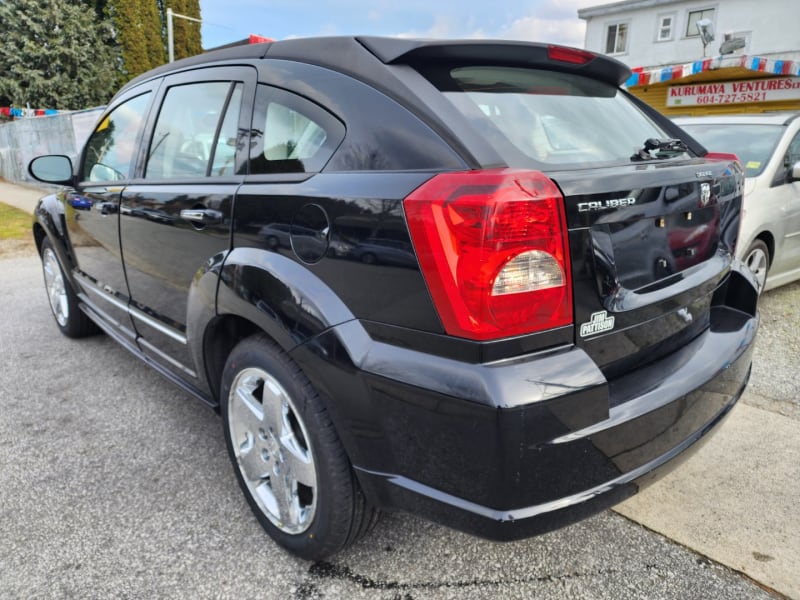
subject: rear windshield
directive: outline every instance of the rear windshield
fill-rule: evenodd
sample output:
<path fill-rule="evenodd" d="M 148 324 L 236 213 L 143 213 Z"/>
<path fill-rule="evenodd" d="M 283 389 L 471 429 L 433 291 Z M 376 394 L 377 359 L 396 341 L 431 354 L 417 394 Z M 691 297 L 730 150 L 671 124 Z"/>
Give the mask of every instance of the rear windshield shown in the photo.
<path fill-rule="evenodd" d="M 580 168 L 597 164 L 630 162 L 631 156 L 639 150 L 647 139 L 670 137 L 642 112 L 615 86 L 579 75 L 534 69 L 488 66 L 460 66 L 446 69 L 436 68 L 423 72 L 469 121 L 476 130 L 491 143 L 510 166 L 520 166 L 527 159 L 551 168 Z"/>
<path fill-rule="evenodd" d="M 711 152 L 735 153 L 745 166 L 747 177 L 759 176 L 766 166 L 784 130 L 782 125 L 730 123 L 718 123 L 705 124 L 684 122 L 677 123 Z"/>

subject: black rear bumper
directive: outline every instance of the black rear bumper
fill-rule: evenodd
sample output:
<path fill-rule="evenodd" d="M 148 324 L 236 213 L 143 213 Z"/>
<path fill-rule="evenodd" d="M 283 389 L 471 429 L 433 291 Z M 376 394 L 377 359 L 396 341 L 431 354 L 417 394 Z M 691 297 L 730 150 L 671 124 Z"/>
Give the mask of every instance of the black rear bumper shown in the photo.
<path fill-rule="evenodd" d="M 614 380 L 607 382 L 585 353 L 577 347 L 490 364 L 471 365 L 365 340 L 348 370 L 330 363 L 318 370 L 323 391 L 336 384 L 328 377 L 334 369 L 341 384 L 347 381 L 351 392 L 348 401 L 331 403 L 331 411 L 368 499 L 384 509 L 404 509 L 460 530 L 497 540 L 511 540 L 550 531 L 605 509 L 629 497 L 684 458 L 724 419 L 744 390 L 750 373 L 753 344 L 759 321 L 753 303 L 738 300 L 715 305 L 710 312 L 710 325 L 702 334 L 676 352 Z M 338 356 L 335 346 L 324 351 L 329 359 Z M 349 323 L 347 335 L 352 336 L 357 323 Z"/>

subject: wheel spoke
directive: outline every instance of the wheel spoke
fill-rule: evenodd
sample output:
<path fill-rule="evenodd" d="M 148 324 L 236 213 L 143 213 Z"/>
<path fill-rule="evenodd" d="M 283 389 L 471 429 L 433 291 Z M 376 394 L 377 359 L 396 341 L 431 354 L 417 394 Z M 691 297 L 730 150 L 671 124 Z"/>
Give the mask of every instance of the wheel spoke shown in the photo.
<path fill-rule="evenodd" d="M 274 382 L 267 380 L 264 383 L 262 395 L 263 401 L 263 420 L 265 425 L 278 437 L 281 433 L 286 413 L 288 409 L 288 405 L 284 394 L 281 388 L 277 386 Z"/>
<path fill-rule="evenodd" d="M 315 469 L 308 455 L 307 451 L 302 450 L 294 434 L 288 436 L 282 436 L 280 441 L 283 447 L 283 464 L 288 476 L 292 479 L 302 484 L 313 488 L 316 484 L 316 476 Z"/>
<path fill-rule="evenodd" d="M 276 501 L 280 520 L 286 524 L 296 524 L 296 520 L 293 518 L 295 511 L 292 510 L 292 505 L 295 501 L 295 495 L 292 488 L 297 486 L 292 486 L 291 482 L 282 472 L 270 478 L 270 485 Z"/>
<path fill-rule="evenodd" d="M 250 431 L 254 436 L 260 428 L 264 426 L 264 412 L 261 402 L 253 394 L 254 389 L 247 385 L 248 382 L 244 382 L 236 388 L 236 401 L 234 404 L 233 417 L 237 425 L 243 429 Z"/>

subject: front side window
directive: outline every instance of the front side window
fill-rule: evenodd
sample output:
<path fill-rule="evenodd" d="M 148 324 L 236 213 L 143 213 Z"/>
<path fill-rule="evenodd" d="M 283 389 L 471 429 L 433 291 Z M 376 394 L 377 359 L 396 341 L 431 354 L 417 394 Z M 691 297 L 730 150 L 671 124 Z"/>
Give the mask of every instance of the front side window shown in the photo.
<path fill-rule="evenodd" d="M 136 151 L 150 97 L 149 91 L 125 102 L 115 108 L 103 118 L 87 142 L 81 171 L 83 180 L 94 182 L 117 181 L 131 178 L 135 163 Z"/>
<path fill-rule="evenodd" d="M 581 168 L 595 163 L 630 162 L 632 153 L 649 138 L 670 137 L 631 102 L 624 93 L 613 85 L 579 75 L 546 70 L 495 66 L 467 66 L 450 69 L 432 68 L 424 73 L 468 120 L 475 130 L 494 147 L 510 166 L 528 167 L 532 158 L 541 167 Z"/>
<path fill-rule="evenodd" d="M 657 41 L 668 41 L 672 39 L 673 35 L 673 27 L 674 17 L 671 15 L 663 15 L 659 17 L 659 22 L 657 34 Z"/>
<path fill-rule="evenodd" d="M 174 86 L 167 91 L 158 116 L 148 154 L 145 176 L 151 179 L 190 177 L 212 175 L 216 176 L 233 174 L 242 85 L 224 81 L 214 81 Z"/>
<path fill-rule="evenodd" d="M 256 107 L 251 134 L 250 174 L 319 172 L 328 161 L 344 136 L 344 125 L 320 107 L 294 94 L 264 85 L 259 85 L 256 98 Z"/>
<path fill-rule="evenodd" d="M 607 31 L 606 54 L 621 54 L 626 52 L 627 48 L 627 43 L 628 25 L 624 23 L 615 24 L 609 25 Z"/>
<path fill-rule="evenodd" d="M 713 21 L 714 13 L 714 9 L 704 9 L 706 10 L 693 11 L 689 12 L 687 23 L 686 37 L 696 37 L 700 35 L 697 22 L 705 19 Z"/>

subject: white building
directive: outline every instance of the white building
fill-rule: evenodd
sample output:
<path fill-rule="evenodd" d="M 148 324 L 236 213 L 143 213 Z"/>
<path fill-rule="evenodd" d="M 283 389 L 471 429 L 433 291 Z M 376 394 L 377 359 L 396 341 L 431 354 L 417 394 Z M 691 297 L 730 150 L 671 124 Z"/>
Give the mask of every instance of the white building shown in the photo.
<path fill-rule="evenodd" d="M 705 56 L 711 57 L 721 55 L 720 48 L 726 38 L 741 40 L 742 47 L 734 50 L 734 54 L 756 54 L 768 58 L 775 54 L 790 60 L 800 60 L 800 4 L 795 0 L 719 0 L 712 2 L 693 0 L 622 0 L 624 1 L 578 10 L 578 16 L 586 21 L 585 49 L 610 55 L 632 67 L 647 66 L 652 67 L 693 61 L 704 56 L 702 39 L 697 27 L 698 21 L 710 20 L 715 39 L 706 46 Z"/>
<path fill-rule="evenodd" d="M 617 2 L 578 10 L 578 16 L 586 21 L 585 49 L 615 57 L 632 68 L 633 74 L 626 84 L 630 92 L 667 115 L 708 114 L 723 112 L 759 112 L 781 110 L 800 110 L 800 21 L 798 0 L 719 0 L 708 2 L 701 0 L 624 0 Z"/>

